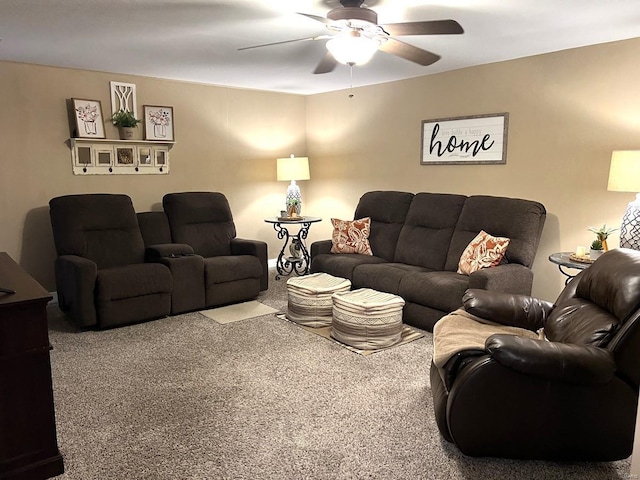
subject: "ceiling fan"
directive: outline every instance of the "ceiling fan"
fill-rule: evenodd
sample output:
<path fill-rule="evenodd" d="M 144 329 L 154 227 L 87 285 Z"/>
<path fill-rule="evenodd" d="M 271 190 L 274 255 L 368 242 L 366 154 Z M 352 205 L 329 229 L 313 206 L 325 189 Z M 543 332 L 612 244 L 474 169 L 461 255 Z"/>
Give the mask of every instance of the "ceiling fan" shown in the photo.
<path fill-rule="evenodd" d="M 324 23 L 331 34 L 282 41 L 242 48 L 238 50 L 245 50 L 295 42 L 322 40 L 327 39 L 327 53 L 312 73 L 319 74 L 332 72 L 339 63 L 350 65 L 361 65 L 367 62 L 377 50 L 397 56 L 423 66 L 428 66 L 439 60 L 440 56 L 399 40 L 394 36 L 457 34 L 465 33 L 459 22 L 451 20 L 423 21 L 377 25 L 377 12 L 362 6 L 365 0 L 340 0 L 341 6 L 329 11 L 326 18 L 304 13 L 299 14 Z"/>

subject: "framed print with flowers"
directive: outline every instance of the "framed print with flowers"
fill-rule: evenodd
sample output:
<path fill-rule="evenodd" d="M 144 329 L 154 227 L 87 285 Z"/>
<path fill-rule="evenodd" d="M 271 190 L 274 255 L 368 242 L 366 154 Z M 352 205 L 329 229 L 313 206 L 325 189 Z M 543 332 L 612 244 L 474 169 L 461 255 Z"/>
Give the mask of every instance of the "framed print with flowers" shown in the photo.
<path fill-rule="evenodd" d="M 145 140 L 168 141 L 174 142 L 174 128 L 173 107 L 159 106 L 143 105 L 144 114 L 145 136 Z"/>
<path fill-rule="evenodd" d="M 72 98 L 72 105 L 76 129 L 76 138 L 89 138 L 104 139 L 105 135 L 104 122 L 102 114 L 101 105 L 100 101 L 96 100 L 91 100 Z"/>

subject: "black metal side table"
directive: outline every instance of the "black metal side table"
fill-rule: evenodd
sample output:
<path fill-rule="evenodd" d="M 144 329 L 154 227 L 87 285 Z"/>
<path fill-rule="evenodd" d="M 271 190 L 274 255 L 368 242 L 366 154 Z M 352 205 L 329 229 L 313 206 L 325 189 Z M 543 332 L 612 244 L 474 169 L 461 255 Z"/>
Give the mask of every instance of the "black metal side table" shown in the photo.
<path fill-rule="evenodd" d="M 276 263 L 277 272 L 276 279 L 295 273 L 297 275 L 304 275 L 309 273 L 310 269 L 310 255 L 305 243 L 311 224 L 319 222 L 323 219 L 319 217 L 303 217 L 299 219 L 284 219 L 277 217 L 271 217 L 264 220 L 267 223 L 273 224 L 274 229 L 277 233 L 277 238 L 284 241 Z M 297 233 L 290 233 L 288 228 L 291 226 L 298 226 L 300 227 Z"/>
<path fill-rule="evenodd" d="M 579 272 L 573 273 L 566 271 L 566 268 L 578 270 L 583 270 L 589 267 L 592 263 L 576 261 L 570 258 L 573 252 L 558 252 L 550 255 L 548 259 L 551 263 L 557 264 L 560 272 L 568 278 L 564 281 L 566 286 L 572 278 L 573 279 Z"/>

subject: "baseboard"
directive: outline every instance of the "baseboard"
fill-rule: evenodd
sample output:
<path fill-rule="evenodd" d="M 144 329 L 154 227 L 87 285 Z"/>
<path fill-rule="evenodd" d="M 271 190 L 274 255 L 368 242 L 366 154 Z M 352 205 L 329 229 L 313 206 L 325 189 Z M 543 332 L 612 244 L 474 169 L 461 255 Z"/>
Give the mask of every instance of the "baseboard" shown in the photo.
<path fill-rule="evenodd" d="M 271 259 L 268 259 L 268 268 L 275 268 L 277 263 L 277 259 L 275 258 Z"/>
<path fill-rule="evenodd" d="M 49 292 L 49 294 L 53 297 L 52 300 L 49 301 L 48 304 L 49 305 L 57 304 L 58 302 L 58 296 L 57 291 L 53 291 L 55 292 Z"/>

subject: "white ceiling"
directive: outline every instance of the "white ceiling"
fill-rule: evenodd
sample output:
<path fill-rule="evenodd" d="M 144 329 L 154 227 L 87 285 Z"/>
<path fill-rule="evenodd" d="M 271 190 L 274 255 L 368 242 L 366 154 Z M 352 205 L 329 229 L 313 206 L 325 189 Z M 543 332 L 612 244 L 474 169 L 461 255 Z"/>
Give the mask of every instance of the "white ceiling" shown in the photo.
<path fill-rule="evenodd" d="M 132 74 L 220 85 L 304 94 L 310 94 L 380 83 L 587 45 L 640 37 L 640 0 L 370 0 L 364 4 L 377 11 L 380 23 L 449 19 L 457 20 L 466 31 L 463 35 L 399 37 L 403 41 L 441 55 L 442 59 L 431 66 L 423 67 L 379 51 L 368 65 L 354 68 L 351 81 L 349 67 L 340 65 L 330 73 L 315 76 L 312 72 L 325 53 L 325 40 L 293 43 L 243 51 L 237 48 L 325 34 L 324 24 L 295 13 L 302 12 L 325 17 L 329 9 L 338 6 L 338 0 L 0 0 L 0 60 Z"/>

